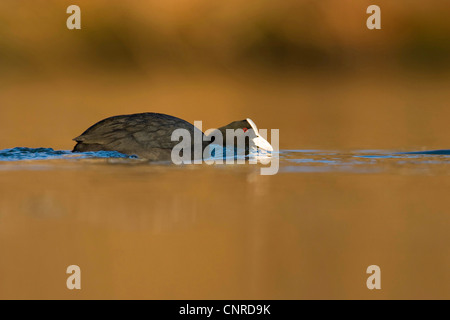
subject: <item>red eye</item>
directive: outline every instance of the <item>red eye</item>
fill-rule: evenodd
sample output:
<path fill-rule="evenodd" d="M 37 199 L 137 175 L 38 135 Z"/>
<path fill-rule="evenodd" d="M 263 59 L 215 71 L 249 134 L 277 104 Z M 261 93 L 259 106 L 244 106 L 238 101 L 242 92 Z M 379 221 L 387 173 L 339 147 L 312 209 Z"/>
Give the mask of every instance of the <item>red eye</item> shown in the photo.
<path fill-rule="evenodd" d="M 243 128 L 244 133 L 248 131 L 248 129 L 247 128 Z"/>

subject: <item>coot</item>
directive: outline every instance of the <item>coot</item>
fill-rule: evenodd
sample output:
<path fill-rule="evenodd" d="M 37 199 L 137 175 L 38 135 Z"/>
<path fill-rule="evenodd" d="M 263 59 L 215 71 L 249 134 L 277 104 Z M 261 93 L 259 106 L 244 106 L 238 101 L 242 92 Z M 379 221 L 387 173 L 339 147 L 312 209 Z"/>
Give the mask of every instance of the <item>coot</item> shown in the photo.
<path fill-rule="evenodd" d="M 100 121 L 89 128 L 81 135 L 72 139 L 77 142 L 72 152 L 103 151 L 117 151 L 124 154 L 131 155 L 135 155 L 141 158 L 158 161 L 166 161 L 171 159 L 171 155 L 172 149 L 180 142 L 171 140 L 173 131 L 177 129 L 186 129 L 190 134 L 193 137 L 195 133 L 200 135 L 203 141 L 202 146 L 203 149 L 212 143 L 215 143 L 215 135 L 219 130 L 223 137 L 223 145 L 226 145 L 226 129 L 242 129 L 235 132 L 243 134 L 244 133 L 250 138 L 246 140 L 246 150 L 255 146 L 261 149 L 269 151 L 274 151 L 268 141 L 261 137 L 254 122 L 250 119 L 235 121 L 212 132 L 207 136 L 193 125 L 186 121 L 179 118 L 164 114 L 156 113 L 138 113 L 140 114 L 123 115 L 110 117 Z M 192 147 L 195 140 L 192 137 Z"/>

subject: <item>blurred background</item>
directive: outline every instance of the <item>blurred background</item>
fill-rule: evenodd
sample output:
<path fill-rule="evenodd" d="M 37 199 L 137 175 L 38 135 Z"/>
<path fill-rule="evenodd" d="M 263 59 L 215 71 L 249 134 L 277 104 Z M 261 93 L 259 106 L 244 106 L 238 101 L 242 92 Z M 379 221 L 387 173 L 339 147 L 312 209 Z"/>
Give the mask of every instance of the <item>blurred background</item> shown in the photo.
<path fill-rule="evenodd" d="M 281 133 L 281 148 L 374 148 L 404 150 L 448 147 L 447 128 L 449 92 L 450 50 L 450 7 L 446 0 L 420 1 L 416 0 L 376 1 L 381 9 L 382 30 L 366 29 L 366 8 L 375 1 L 327 0 L 288 0 L 281 3 L 266 0 L 230 1 L 185 0 L 151 1 L 76 1 L 81 8 L 82 30 L 66 29 L 66 9 L 74 1 L 20 1 L 0 2 L 0 149 L 21 146 L 72 149 L 72 139 L 98 120 L 113 115 L 147 111 L 167 113 L 191 121 L 204 120 L 204 129 L 220 126 L 249 116 L 262 128 L 279 128 Z"/>

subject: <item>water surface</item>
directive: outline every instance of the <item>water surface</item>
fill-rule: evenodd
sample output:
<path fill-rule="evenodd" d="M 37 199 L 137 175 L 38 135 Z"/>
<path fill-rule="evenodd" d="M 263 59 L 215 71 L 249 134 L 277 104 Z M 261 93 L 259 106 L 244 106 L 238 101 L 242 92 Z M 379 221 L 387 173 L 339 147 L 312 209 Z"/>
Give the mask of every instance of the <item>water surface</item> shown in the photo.
<path fill-rule="evenodd" d="M 408 169 L 412 173 L 440 173 L 441 170 L 445 171 L 450 163 L 450 150 L 437 150 L 400 152 L 381 150 L 359 150 L 341 151 L 319 150 L 282 150 L 273 153 L 272 158 L 276 158 L 280 165 L 279 172 L 291 173 L 312 172 L 327 172 L 374 173 L 399 169 Z M 67 163 L 77 163 L 81 165 L 94 162 L 130 164 L 146 164 L 150 166 L 159 165 L 172 165 L 172 162 L 150 162 L 133 155 L 126 155 L 115 151 L 81 152 L 74 153 L 68 150 L 55 150 L 51 148 L 34 148 L 18 147 L 0 151 L 0 161 L 10 163 L 2 166 L 2 170 L 15 169 L 14 164 L 32 163 L 49 166 Z M 221 154 L 207 160 L 221 160 Z M 246 157 L 235 156 L 234 160 L 242 159 Z M 269 159 L 272 157 L 264 157 L 263 159 Z M 56 162 L 51 160 L 65 160 Z M 16 168 L 25 168 L 21 166 Z"/>

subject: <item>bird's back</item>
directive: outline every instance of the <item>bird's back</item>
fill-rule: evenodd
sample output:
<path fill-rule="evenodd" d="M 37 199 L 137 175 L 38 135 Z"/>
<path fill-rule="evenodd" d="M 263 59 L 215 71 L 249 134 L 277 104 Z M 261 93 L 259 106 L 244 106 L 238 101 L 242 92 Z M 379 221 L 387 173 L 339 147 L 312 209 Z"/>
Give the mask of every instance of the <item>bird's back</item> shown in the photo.
<path fill-rule="evenodd" d="M 116 151 L 130 155 L 136 155 L 140 157 L 152 160 L 170 160 L 171 149 L 180 142 L 171 140 L 172 132 L 180 128 L 188 130 L 193 138 L 194 131 L 200 131 L 187 121 L 168 115 L 156 113 L 141 113 L 138 114 L 114 116 L 100 121 L 89 128 L 82 134 L 74 139 L 77 143 L 73 151 L 75 152 L 98 151 Z"/>

